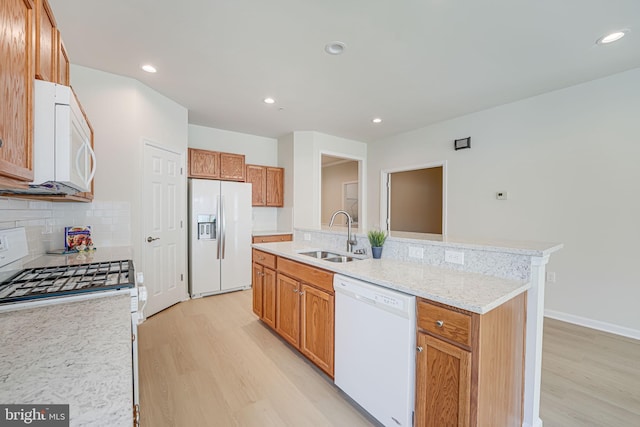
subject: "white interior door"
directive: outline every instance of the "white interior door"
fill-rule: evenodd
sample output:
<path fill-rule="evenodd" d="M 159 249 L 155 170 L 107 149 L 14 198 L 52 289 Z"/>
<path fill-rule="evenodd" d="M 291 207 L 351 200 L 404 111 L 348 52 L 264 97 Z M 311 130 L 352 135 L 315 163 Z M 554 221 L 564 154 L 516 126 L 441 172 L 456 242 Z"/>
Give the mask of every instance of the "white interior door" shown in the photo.
<path fill-rule="evenodd" d="M 144 150 L 143 218 L 144 239 L 143 246 L 145 286 L 148 290 L 148 301 L 143 314 L 148 317 L 186 298 L 184 213 L 186 205 L 185 193 L 185 182 L 182 169 L 182 155 L 145 143 Z"/>

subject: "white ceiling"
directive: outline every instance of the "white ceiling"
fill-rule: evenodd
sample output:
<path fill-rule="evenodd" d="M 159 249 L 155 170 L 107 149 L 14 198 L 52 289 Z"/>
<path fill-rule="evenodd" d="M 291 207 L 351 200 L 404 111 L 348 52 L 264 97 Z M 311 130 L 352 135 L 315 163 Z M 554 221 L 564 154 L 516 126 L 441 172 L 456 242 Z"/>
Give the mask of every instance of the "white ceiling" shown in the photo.
<path fill-rule="evenodd" d="M 295 130 L 311 130 L 367 142 L 440 121 L 620 72 L 640 66 L 640 0 L 226 0 L 49 0 L 72 63 L 133 77 L 188 108 L 190 123 L 275 138 Z M 622 28 L 632 29 L 625 39 L 608 46 L 595 46 L 595 40 L 607 32 Z M 325 43 L 337 40 L 348 46 L 342 56 L 330 56 L 324 52 Z M 159 71 L 152 76 L 139 69 L 143 63 L 153 63 Z M 269 95 L 278 102 L 269 106 L 261 101 Z M 370 120 L 378 115 L 385 121 L 375 126 Z"/>

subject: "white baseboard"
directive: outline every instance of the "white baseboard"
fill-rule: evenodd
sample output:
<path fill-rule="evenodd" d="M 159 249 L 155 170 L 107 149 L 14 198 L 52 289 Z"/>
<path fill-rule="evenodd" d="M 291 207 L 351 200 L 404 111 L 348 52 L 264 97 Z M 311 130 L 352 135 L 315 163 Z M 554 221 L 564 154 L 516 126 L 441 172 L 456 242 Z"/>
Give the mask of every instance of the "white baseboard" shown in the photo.
<path fill-rule="evenodd" d="M 550 318 L 590 328 L 638 340 L 640 340 L 640 330 L 624 327 L 609 323 L 586 318 L 552 310 L 545 309 L 544 316 Z"/>

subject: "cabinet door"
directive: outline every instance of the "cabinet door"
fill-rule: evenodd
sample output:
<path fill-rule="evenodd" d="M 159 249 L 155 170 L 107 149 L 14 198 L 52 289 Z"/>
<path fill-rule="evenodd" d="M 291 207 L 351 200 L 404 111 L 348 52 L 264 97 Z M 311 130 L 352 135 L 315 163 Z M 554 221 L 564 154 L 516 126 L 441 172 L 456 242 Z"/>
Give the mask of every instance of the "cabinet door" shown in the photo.
<path fill-rule="evenodd" d="M 36 8 L 35 64 L 36 70 L 36 78 L 51 82 L 57 82 L 57 65 L 56 61 L 57 53 L 57 32 L 55 19 L 47 0 L 35 0 Z"/>
<path fill-rule="evenodd" d="M 266 206 L 279 207 L 284 206 L 284 169 L 280 168 L 266 167 Z"/>
<path fill-rule="evenodd" d="M 417 336 L 417 347 L 422 350 L 417 353 L 416 364 L 416 382 L 415 427 L 468 427 L 470 420 L 470 395 L 471 361 L 470 352 L 423 333 L 419 332 Z"/>
<path fill-rule="evenodd" d="M 258 165 L 246 165 L 246 182 L 251 183 L 252 185 L 252 206 L 265 206 L 266 202 L 266 168 Z"/>
<path fill-rule="evenodd" d="M 275 329 L 276 327 L 276 272 L 264 266 L 262 278 L 263 289 L 262 293 L 263 299 L 263 320 L 266 324 Z"/>
<path fill-rule="evenodd" d="M 334 374 L 334 296 L 326 292 L 314 288 L 302 283 L 301 290 L 301 332 L 300 351 L 324 371 L 332 377 Z"/>
<path fill-rule="evenodd" d="M 34 77 L 32 41 L 33 5 L 31 1 L 21 0 L 1 0 L 0 5 L 0 63 L 0 92 L 2 96 L 2 105 L 0 109 L 0 176 L 0 183 L 5 187 L 19 187 L 26 188 L 24 181 L 29 182 L 33 180 L 32 157 L 33 135 L 33 83 Z"/>
<path fill-rule="evenodd" d="M 220 157 L 218 152 L 190 148 L 188 151 L 189 161 L 189 167 L 188 176 L 193 178 L 220 179 L 220 169 L 219 165 Z"/>
<path fill-rule="evenodd" d="M 263 318 L 263 289 L 264 291 L 263 282 L 264 277 L 263 274 L 264 267 L 254 262 L 253 265 L 253 271 L 252 284 L 253 292 L 253 311 L 258 317 Z"/>
<path fill-rule="evenodd" d="M 58 30 L 57 35 L 57 40 L 58 50 L 57 54 L 58 74 L 57 83 L 68 86 L 70 85 L 70 63 L 68 55 L 65 47 L 61 38 L 60 32 Z"/>
<path fill-rule="evenodd" d="M 277 274 L 276 281 L 276 331 L 286 340 L 296 347 L 299 346 L 300 301 L 299 294 L 299 282 L 281 274 Z"/>
<path fill-rule="evenodd" d="M 245 156 L 240 154 L 224 153 L 219 153 L 220 159 L 220 179 L 227 180 L 240 181 L 244 182 L 246 180 L 245 169 Z"/>

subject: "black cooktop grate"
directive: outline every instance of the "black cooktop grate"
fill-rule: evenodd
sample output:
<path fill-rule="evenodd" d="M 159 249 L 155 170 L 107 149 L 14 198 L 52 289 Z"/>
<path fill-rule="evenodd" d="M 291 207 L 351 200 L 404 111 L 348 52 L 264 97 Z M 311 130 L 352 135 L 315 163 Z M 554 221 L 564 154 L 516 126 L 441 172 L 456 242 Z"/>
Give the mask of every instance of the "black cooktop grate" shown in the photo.
<path fill-rule="evenodd" d="M 32 268 L 22 270 L 9 279 L 0 284 L 0 303 L 7 303 L 42 298 L 48 298 L 78 293 L 130 288 L 135 285 L 133 263 L 129 260 L 91 263 L 67 266 Z"/>

